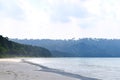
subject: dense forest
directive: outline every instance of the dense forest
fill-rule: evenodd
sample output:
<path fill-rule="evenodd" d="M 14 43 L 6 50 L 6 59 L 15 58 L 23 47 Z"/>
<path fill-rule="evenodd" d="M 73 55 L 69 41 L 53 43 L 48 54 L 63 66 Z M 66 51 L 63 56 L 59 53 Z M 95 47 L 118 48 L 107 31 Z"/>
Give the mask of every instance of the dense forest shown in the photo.
<path fill-rule="evenodd" d="M 14 41 L 20 43 L 33 45 L 38 46 L 44 47 L 50 50 L 52 54 L 52 56 L 57 57 L 120 57 L 120 40 L 118 39 L 97 39 L 87 38 L 83 38 L 85 39 L 73 40 L 75 39 L 63 40 L 56 40 L 44 39 L 40 39 L 42 40 L 36 39 L 37 40 L 31 39 L 27 40 L 27 39 L 22 40 L 18 39 L 11 39 Z"/>
<path fill-rule="evenodd" d="M 0 34 L 0 58 L 3 57 L 50 57 L 51 55 L 50 51 L 44 48 L 30 45 L 26 45 L 14 42 L 10 41 L 7 37 L 2 37 Z"/>

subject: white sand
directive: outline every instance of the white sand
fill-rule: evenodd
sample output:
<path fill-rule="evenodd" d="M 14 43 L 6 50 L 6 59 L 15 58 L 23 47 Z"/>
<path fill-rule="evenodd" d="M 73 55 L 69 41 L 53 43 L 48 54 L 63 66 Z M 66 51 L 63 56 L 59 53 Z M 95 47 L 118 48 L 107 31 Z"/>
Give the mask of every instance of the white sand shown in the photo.
<path fill-rule="evenodd" d="M 21 60 L 22 59 L 0 59 L 0 80 L 79 80 L 81 79 L 73 78 L 69 77 L 54 73 L 48 72 L 40 71 L 40 67 L 34 66 L 36 65 L 31 65 L 26 63 L 22 63 Z"/>

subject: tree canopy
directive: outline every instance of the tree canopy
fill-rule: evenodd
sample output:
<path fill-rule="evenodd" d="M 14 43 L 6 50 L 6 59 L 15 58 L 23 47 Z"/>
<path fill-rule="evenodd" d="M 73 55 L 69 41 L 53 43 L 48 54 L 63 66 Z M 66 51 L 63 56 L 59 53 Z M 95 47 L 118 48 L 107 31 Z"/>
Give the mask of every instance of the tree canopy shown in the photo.
<path fill-rule="evenodd" d="M 40 47 L 29 45 L 22 44 L 10 41 L 7 37 L 2 37 L 0 34 L 0 57 L 50 57 L 51 55 L 50 51 L 48 49 L 41 47 Z"/>

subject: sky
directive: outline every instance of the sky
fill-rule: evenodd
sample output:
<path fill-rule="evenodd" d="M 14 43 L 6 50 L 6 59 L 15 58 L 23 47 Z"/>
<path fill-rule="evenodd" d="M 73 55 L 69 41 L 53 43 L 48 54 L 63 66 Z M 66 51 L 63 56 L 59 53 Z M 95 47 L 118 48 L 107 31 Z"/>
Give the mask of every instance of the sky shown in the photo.
<path fill-rule="evenodd" d="M 120 39 L 120 0 L 0 0 L 0 35 L 6 36 L 10 38 L 14 38 L 25 39 L 25 38 L 30 39 L 69 39 L 76 38 L 74 39 L 85 38 L 106 38 L 111 39 L 115 38 Z"/>

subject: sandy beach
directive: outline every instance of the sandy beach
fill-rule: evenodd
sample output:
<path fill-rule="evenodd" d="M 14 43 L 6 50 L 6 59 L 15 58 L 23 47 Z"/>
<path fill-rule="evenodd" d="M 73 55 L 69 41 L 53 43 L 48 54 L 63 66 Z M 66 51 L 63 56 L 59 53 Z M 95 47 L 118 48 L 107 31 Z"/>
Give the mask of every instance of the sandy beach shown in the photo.
<path fill-rule="evenodd" d="M 23 63 L 22 64 L 21 59 L 0 59 L 0 80 L 79 80 L 77 79 L 68 77 L 59 75 L 57 74 L 52 73 L 48 72 L 39 71 L 40 69 L 39 67 L 25 63 Z"/>
<path fill-rule="evenodd" d="M 72 77 L 72 75 L 74 76 L 73 74 L 67 73 L 65 73 L 61 71 L 59 71 L 45 67 L 44 66 L 35 64 L 30 62 L 24 61 L 22 60 L 24 59 L 0 59 L 0 80 L 97 80 L 95 79 L 87 78 L 80 76 L 78 76 Z M 42 69 L 43 67 L 43 71 Z"/>

